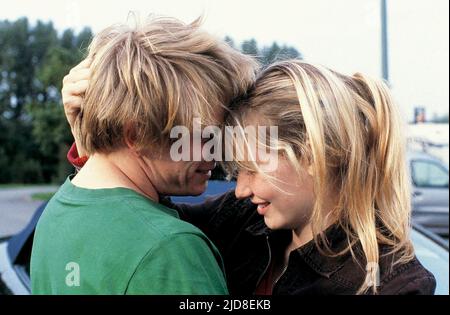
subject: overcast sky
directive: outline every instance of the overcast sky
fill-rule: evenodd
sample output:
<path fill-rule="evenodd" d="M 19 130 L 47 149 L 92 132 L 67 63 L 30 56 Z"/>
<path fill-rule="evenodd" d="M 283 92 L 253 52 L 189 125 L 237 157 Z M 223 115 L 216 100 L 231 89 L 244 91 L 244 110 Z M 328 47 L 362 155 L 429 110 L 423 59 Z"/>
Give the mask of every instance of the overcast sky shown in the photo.
<path fill-rule="evenodd" d="M 0 11 L 0 19 L 15 19 L 21 16 L 26 16 L 32 21 L 39 19 L 47 21 L 51 20 L 59 30 L 71 27 L 78 31 L 84 26 L 90 26 L 95 32 L 116 22 L 125 22 L 129 11 L 135 11 L 144 17 L 149 14 L 168 15 L 189 22 L 202 14 L 206 16 L 204 28 L 221 37 L 229 35 L 237 42 L 254 37 L 260 44 L 268 44 L 274 41 L 296 47 L 307 60 L 320 63 L 345 73 L 364 72 L 377 77 L 381 77 L 380 54 L 380 0 L 278 0 L 274 1 L 256 0 L 143 0 L 110 1 L 88 0 L 42 0 L 38 1 L 14 0 L 7 6 L 3 4 Z M 388 0 L 389 49 L 391 86 L 404 114 L 411 120 L 414 106 L 426 106 L 429 119 L 434 114 L 448 113 L 449 99 L 449 0 Z"/>

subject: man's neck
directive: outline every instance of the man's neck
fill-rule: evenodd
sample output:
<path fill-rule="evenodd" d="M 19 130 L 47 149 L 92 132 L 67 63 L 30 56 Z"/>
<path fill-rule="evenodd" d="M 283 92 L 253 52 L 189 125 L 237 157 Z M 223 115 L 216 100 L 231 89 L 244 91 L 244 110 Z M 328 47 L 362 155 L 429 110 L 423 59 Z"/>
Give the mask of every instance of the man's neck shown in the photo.
<path fill-rule="evenodd" d="M 95 189 L 116 188 L 121 187 L 131 189 L 151 199 L 156 202 L 159 202 L 159 196 L 151 180 L 146 172 L 141 169 L 141 165 L 137 160 L 138 158 L 126 150 L 121 151 L 108 154 L 93 154 L 76 176 L 72 179 L 72 183 L 76 186 L 89 189 Z"/>

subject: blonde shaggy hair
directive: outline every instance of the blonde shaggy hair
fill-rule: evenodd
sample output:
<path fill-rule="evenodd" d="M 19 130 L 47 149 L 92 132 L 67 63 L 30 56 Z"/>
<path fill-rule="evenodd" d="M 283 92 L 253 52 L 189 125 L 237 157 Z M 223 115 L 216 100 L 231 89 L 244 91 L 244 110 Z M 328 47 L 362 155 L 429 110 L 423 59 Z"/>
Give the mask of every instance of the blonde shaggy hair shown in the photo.
<path fill-rule="evenodd" d="M 258 66 L 252 58 L 244 55 L 220 40 L 200 29 L 201 18 L 190 24 L 185 24 L 173 18 L 157 17 L 131 27 L 127 25 L 115 25 L 107 28 L 95 36 L 89 48 L 89 55 L 92 59 L 90 84 L 85 94 L 83 105 L 75 123 L 75 129 L 81 144 L 89 154 L 96 152 L 108 153 L 125 145 L 125 138 L 130 139 L 138 150 L 151 146 L 156 149 L 165 147 L 170 141 L 170 131 L 173 126 L 179 125 L 191 127 L 193 118 L 198 117 L 206 124 L 223 123 L 216 118 L 231 100 L 245 92 L 253 82 Z"/>

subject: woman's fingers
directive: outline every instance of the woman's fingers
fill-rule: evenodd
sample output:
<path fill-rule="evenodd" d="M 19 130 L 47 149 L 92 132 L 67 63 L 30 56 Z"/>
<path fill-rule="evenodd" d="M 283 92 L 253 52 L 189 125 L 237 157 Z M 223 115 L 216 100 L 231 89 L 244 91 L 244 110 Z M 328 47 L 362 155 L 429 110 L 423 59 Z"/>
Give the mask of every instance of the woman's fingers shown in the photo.
<path fill-rule="evenodd" d="M 63 82 L 63 84 L 64 86 L 69 83 L 73 83 L 82 80 L 88 80 L 90 77 L 90 68 L 81 68 L 77 70 L 72 72 L 73 68 L 70 73 L 64 77 Z"/>
<path fill-rule="evenodd" d="M 63 87 L 61 92 L 65 115 L 72 131 L 73 132 L 76 119 L 82 107 L 83 101 L 83 95 L 86 91 L 89 85 L 90 73 L 90 67 L 92 60 L 87 58 L 71 69 L 69 73 L 63 79 Z M 75 141 L 79 146 L 79 140 L 78 142 L 74 133 Z M 82 150 L 80 146 L 77 149 Z"/>
<path fill-rule="evenodd" d="M 70 96 L 72 95 L 77 96 L 85 93 L 89 85 L 89 80 L 85 79 L 86 80 L 78 80 L 71 83 L 64 84 L 63 91 L 63 95 Z"/>
<path fill-rule="evenodd" d="M 89 85 L 90 71 L 89 67 L 91 63 L 91 59 L 85 59 L 75 67 L 71 69 L 70 73 L 64 77 L 63 82 L 62 95 L 62 99 L 67 120 L 72 128 L 76 118 L 81 109 L 83 101 L 82 95 L 85 93 Z"/>
<path fill-rule="evenodd" d="M 80 96 L 72 96 L 68 98 L 66 103 L 64 107 L 65 112 L 70 115 L 75 114 L 76 114 L 80 111 L 82 102 L 83 102 L 83 98 Z"/>
<path fill-rule="evenodd" d="M 81 109 L 81 105 L 83 101 L 83 97 L 79 96 L 72 95 L 72 96 L 66 98 L 66 102 L 64 104 L 64 110 L 66 117 L 67 120 L 72 130 L 77 116 Z"/>
<path fill-rule="evenodd" d="M 88 57 L 89 58 L 87 58 L 83 60 L 77 65 L 70 70 L 72 71 L 78 71 L 79 69 L 88 68 L 89 68 L 92 62 L 92 59 Z"/>
<path fill-rule="evenodd" d="M 89 84 L 89 80 L 83 80 L 72 83 L 65 83 L 62 92 L 62 96 L 65 114 L 71 128 L 73 128 L 76 118 L 81 109 L 83 101 L 83 97 L 81 96 L 87 89 Z"/>

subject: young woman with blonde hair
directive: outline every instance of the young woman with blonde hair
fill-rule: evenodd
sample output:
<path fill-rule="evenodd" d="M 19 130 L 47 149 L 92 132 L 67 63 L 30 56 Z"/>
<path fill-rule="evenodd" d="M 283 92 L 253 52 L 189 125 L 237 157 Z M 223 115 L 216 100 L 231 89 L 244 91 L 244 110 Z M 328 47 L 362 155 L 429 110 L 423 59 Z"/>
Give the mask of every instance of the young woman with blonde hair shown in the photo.
<path fill-rule="evenodd" d="M 327 294 L 434 294 L 435 278 L 416 259 L 410 237 L 410 184 L 406 166 L 401 118 L 385 84 L 361 74 L 351 76 L 343 75 L 323 67 L 296 60 L 278 62 L 262 71 L 245 97 L 234 103 L 225 124 L 239 127 L 245 137 L 244 129 L 248 126 L 278 126 L 278 138 L 271 148 L 277 151 L 277 168 L 268 170 L 266 161 L 235 161 L 225 166 L 237 177 L 237 189 L 196 206 L 165 203 L 178 210 L 181 217 L 199 227 L 217 246 L 224 260 L 228 287 L 231 294 L 293 294 L 298 295 Z M 66 104 L 66 108 L 80 105 L 75 103 Z"/>
<path fill-rule="evenodd" d="M 285 239 L 272 248 L 271 261 L 261 281 L 257 285 L 257 293 L 293 293 L 346 294 L 378 293 L 382 294 L 433 293 L 435 282 L 433 276 L 416 260 L 410 237 L 410 186 L 405 157 L 405 146 L 401 119 L 387 86 L 360 73 L 350 76 L 343 75 L 323 67 L 300 61 L 285 61 L 270 66 L 259 75 L 247 98 L 235 107 L 225 124 L 238 125 L 243 129 L 247 126 L 278 126 L 278 139 L 272 146 L 279 154 L 277 170 L 266 171 L 267 161 L 243 162 L 235 161 L 231 167 L 237 177 L 236 197 L 242 199 L 250 199 L 264 219 L 268 234 L 269 244 L 277 244 L 275 233 L 285 234 Z"/>

